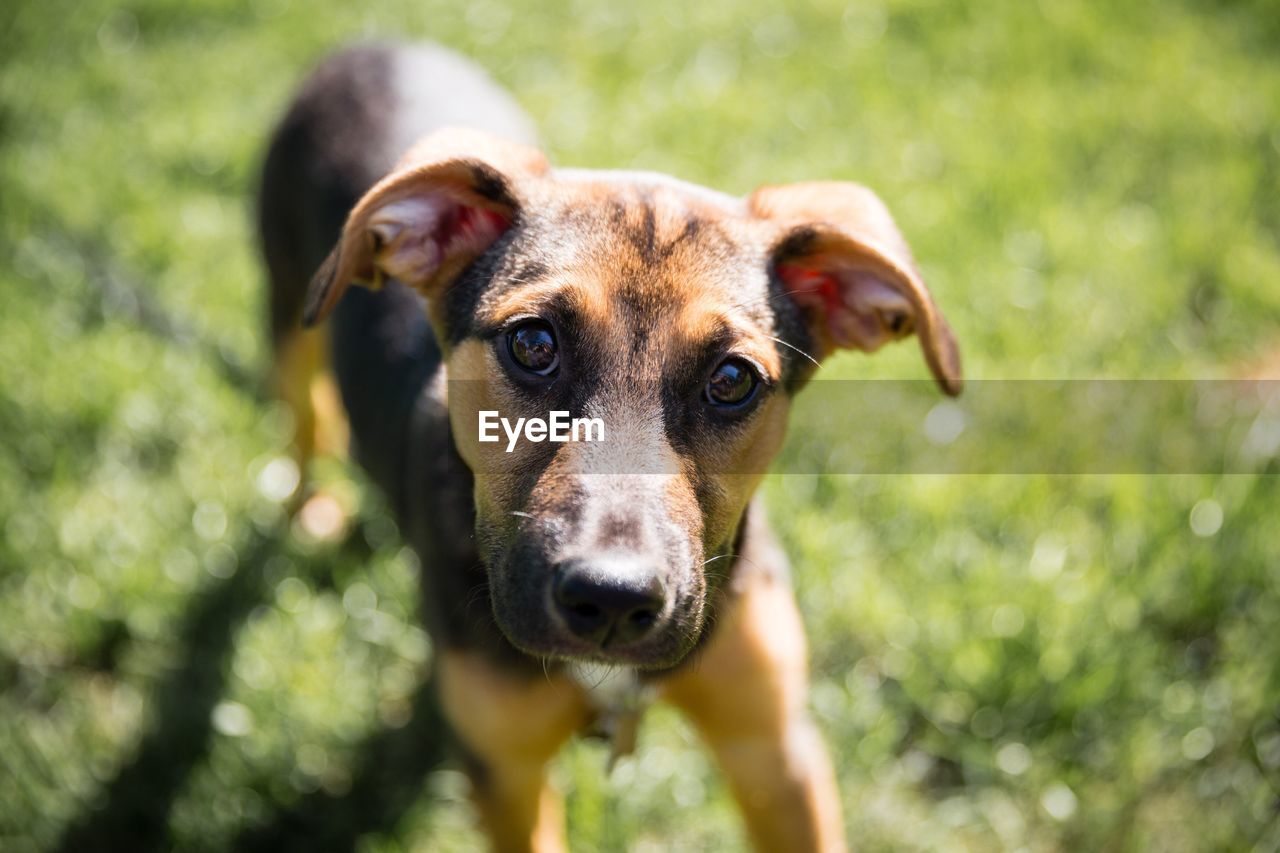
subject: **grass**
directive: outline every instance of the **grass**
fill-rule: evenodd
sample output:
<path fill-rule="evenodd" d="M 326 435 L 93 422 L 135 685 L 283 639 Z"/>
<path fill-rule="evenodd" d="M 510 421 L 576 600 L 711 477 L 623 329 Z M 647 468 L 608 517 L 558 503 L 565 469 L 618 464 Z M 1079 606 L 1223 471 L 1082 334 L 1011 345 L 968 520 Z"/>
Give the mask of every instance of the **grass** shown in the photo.
<path fill-rule="evenodd" d="M 338 471 L 359 508 L 358 534 L 339 547 L 312 542 L 288 528 L 271 494 L 271 463 L 286 451 L 287 422 L 259 393 L 264 321 L 249 207 L 265 136 L 301 73 L 329 48 L 353 38 L 384 33 L 435 38 L 481 60 L 536 117 L 556 163 L 652 168 L 739 193 L 759 184 L 819 177 L 864 180 L 890 202 L 964 348 L 968 375 L 985 379 L 1226 377 L 1280 338 L 1280 69 L 1273 2 L 820 2 L 789 8 L 731 0 L 637 4 L 472 2 L 317 3 L 21 0 L 0 10 L 0 798 L 0 848 L 22 851 L 89 844 L 198 850 L 273 844 L 305 824 L 329 844 L 371 851 L 472 849 L 477 842 L 459 773 L 432 767 L 434 718 L 421 697 L 431 649 L 416 621 L 417 568 L 374 495 Z M 813 709 L 835 754 L 851 838 L 867 849 L 1280 849 L 1280 481 L 1265 473 L 1162 476 L 773 476 L 764 490 L 792 559 L 813 649 Z M 735 849 L 745 842 L 725 788 L 687 727 L 662 709 L 646 720 L 639 757 L 605 777 L 603 748 L 576 742 L 556 765 L 576 849 Z M 922 375 L 916 348 L 903 345 L 873 359 L 846 355 L 828 366 L 832 377 Z"/>

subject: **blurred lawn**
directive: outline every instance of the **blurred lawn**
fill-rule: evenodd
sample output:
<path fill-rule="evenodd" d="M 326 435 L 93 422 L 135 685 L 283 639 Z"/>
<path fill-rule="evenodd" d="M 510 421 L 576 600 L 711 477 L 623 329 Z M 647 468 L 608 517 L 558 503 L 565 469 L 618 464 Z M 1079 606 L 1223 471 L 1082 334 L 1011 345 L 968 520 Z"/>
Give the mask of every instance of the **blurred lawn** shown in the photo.
<path fill-rule="evenodd" d="M 375 498 L 352 480 L 361 527 L 338 548 L 285 532 L 271 496 L 288 425 L 258 392 L 264 320 L 249 204 L 266 135 L 298 77 L 330 47 L 364 34 L 430 36 L 484 61 L 538 119 L 553 160 L 570 165 L 648 167 L 740 193 L 760 183 L 819 177 L 862 179 L 888 199 L 961 339 L 971 377 L 1221 377 L 1280 338 L 1280 6 L 1270 2 L 819 2 L 792 9 L 745 0 L 655 0 L 649 3 L 383 2 L 7 0 L 0 13 L 0 849 L 152 842 L 197 851 L 278 838 L 308 816 L 356 834 L 364 850 L 469 850 L 477 843 L 459 774 L 438 770 L 420 791 L 410 780 L 433 759 L 430 709 L 416 707 L 431 651 L 415 620 L 417 571 Z M 1280 850 L 1280 483 L 1274 475 L 1127 477 L 773 477 L 765 491 L 793 559 L 815 659 L 813 706 L 835 752 L 851 837 L 869 849 Z M 577 849 L 734 849 L 743 837 L 724 786 L 685 725 L 662 710 L 643 729 L 640 757 L 605 779 L 602 747 L 575 743 L 556 767 Z M 877 358 L 841 357 L 829 375 L 921 376 L 917 348 L 906 345 Z"/>

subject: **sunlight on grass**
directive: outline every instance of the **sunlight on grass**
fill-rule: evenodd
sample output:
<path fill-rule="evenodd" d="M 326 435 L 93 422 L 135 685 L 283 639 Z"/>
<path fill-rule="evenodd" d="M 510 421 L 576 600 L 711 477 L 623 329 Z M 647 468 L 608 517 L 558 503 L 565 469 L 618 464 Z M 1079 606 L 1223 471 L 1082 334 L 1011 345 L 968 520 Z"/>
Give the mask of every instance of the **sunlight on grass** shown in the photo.
<path fill-rule="evenodd" d="M 887 199 L 962 344 L 968 375 L 985 378 L 1228 377 L 1280 341 L 1280 71 L 1274 3 L 823 2 L 792 8 L 727 0 L 638 4 L 477 2 L 61 2 L 13 4 L 0 14 L 0 290 L 0 817 L 0 849 L 48 849 L 104 804 L 128 814 L 159 812 L 160 827 L 121 828 L 187 850 L 223 849 L 284 815 L 321 813 L 384 763 L 402 799 L 357 808 L 366 851 L 471 850 L 478 841 L 461 774 L 448 764 L 417 786 L 411 748 L 431 738 L 419 700 L 432 650 L 417 620 L 418 568 L 379 501 L 354 471 L 333 474 L 357 504 L 355 532 L 339 545 L 313 541 L 286 526 L 288 418 L 262 398 L 263 282 L 249 211 L 267 134 L 298 79 L 324 52 L 350 39 L 379 35 L 434 38 L 482 61 L 533 114 L 555 163 L 659 170 L 741 194 L 761 184 L 816 178 L 862 180 Z M 1280 494 L 1274 458 L 1260 474 L 1159 476 L 773 476 L 763 489 L 792 561 L 813 655 L 812 707 L 834 752 L 851 839 L 868 849 L 1276 849 L 1280 782 Z M 599 743 L 573 743 L 555 767 L 579 849 L 736 849 L 746 842 L 725 786 L 685 723 L 661 708 L 645 723 L 638 755 L 607 777 Z M 915 344 L 832 362 L 829 377 L 922 377 Z M 839 424 L 794 423 L 795 432 L 838 443 Z"/>

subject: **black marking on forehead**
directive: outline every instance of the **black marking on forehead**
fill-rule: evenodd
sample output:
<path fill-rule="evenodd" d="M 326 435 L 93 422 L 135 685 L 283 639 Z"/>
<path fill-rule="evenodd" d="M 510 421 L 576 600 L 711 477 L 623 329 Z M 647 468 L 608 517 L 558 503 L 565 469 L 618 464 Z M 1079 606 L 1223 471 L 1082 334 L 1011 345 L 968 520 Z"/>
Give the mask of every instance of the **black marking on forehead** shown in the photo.
<path fill-rule="evenodd" d="M 658 239 L 658 218 L 652 193 L 643 190 L 638 199 L 639 213 L 639 222 L 628 222 L 625 206 L 615 201 L 614 221 L 620 232 L 635 249 L 640 263 L 649 267 L 660 265 L 668 260 L 681 245 L 696 239 L 703 229 L 703 221 L 693 212 L 685 210 L 683 227 L 679 234 L 664 243 Z"/>
<path fill-rule="evenodd" d="M 656 222 L 656 215 L 651 203 L 646 201 L 642 206 L 642 220 L 640 233 L 634 241 L 640 253 L 642 261 L 646 263 L 652 263 L 657 253 Z"/>
<path fill-rule="evenodd" d="M 610 220 L 615 226 L 620 227 L 624 225 L 627 214 L 627 207 L 622 201 L 615 197 L 611 197 L 608 202 L 608 211 Z"/>
<path fill-rule="evenodd" d="M 595 203 L 562 205 L 554 216 L 558 227 L 568 229 L 567 239 L 578 240 L 584 245 L 621 240 L 635 250 L 635 259 L 642 266 L 652 268 L 668 260 L 681 244 L 698 241 L 699 251 L 710 261 L 732 263 L 737 254 L 737 246 L 716 221 L 714 216 L 706 217 L 691 209 L 682 209 L 683 226 L 679 234 L 664 243 L 658 236 L 658 211 L 652 190 L 645 187 L 631 187 L 629 192 L 614 192 Z"/>
<path fill-rule="evenodd" d="M 689 240 L 693 240 L 697 238 L 702 230 L 703 220 L 691 213 L 686 213 L 684 227 L 679 237 L 675 241 Z"/>
<path fill-rule="evenodd" d="M 650 336 L 650 326 L 642 323 L 634 323 L 631 328 L 632 337 L 630 349 L 633 358 L 639 357 L 645 350 L 649 344 Z"/>

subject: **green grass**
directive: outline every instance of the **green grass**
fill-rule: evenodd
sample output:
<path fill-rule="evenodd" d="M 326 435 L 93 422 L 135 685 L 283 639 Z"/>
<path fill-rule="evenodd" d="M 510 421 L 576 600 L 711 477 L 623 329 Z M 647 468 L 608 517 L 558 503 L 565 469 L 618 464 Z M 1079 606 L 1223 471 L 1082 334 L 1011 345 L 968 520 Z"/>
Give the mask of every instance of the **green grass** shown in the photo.
<path fill-rule="evenodd" d="M 262 470 L 286 450 L 287 422 L 260 394 L 262 281 L 248 211 L 266 134 L 299 77 L 323 52 L 351 38 L 380 34 L 433 37 L 483 61 L 535 116 L 554 162 L 656 169 L 735 192 L 804 177 L 863 180 L 887 198 L 960 338 L 972 378 L 1220 377 L 1280 338 L 1280 11 L 1273 2 L 826 2 L 789 9 L 745 0 L 634 3 L 224 2 L 17 0 L 0 10 L 0 849 L 52 848 L 72 825 L 105 828 L 189 850 L 222 849 L 248 829 L 300 814 L 365 828 L 361 850 L 469 850 L 478 842 L 457 770 L 435 771 L 421 789 L 405 781 L 430 757 L 430 710 L 411 714 L 431 653 L 416 620 L 417 570 L 374 495 L 354 485 L 362 525 L 350 543 L 326 548 L 282 528 L 281 510 L 258 490 Z M 825 476 L 771 477 L 764 490 L 793 561 L 812 646 L 814 711 L 834 751 L 851 838 L 870 849 L 1278 849 L 1280 841 L 1280 483 L 1275 476 Z M 734 849 L 744 841 L 725 787 L 685 724 L 661 709 L 645 723 L 639 756 L 606 779 L 599 745 L 574 743 L 556 766 L 576 849 Z M 903 345 L 873 359 L 847 355 L 828 365 L 831 376 L 922 376 L 917 348 Z M 1222 509 L 1221 529 L 1199 537 L 1189 517 L 1208 501 Z M 385 772 L 395 799 L 360 801 L 366 778 Z"/>

